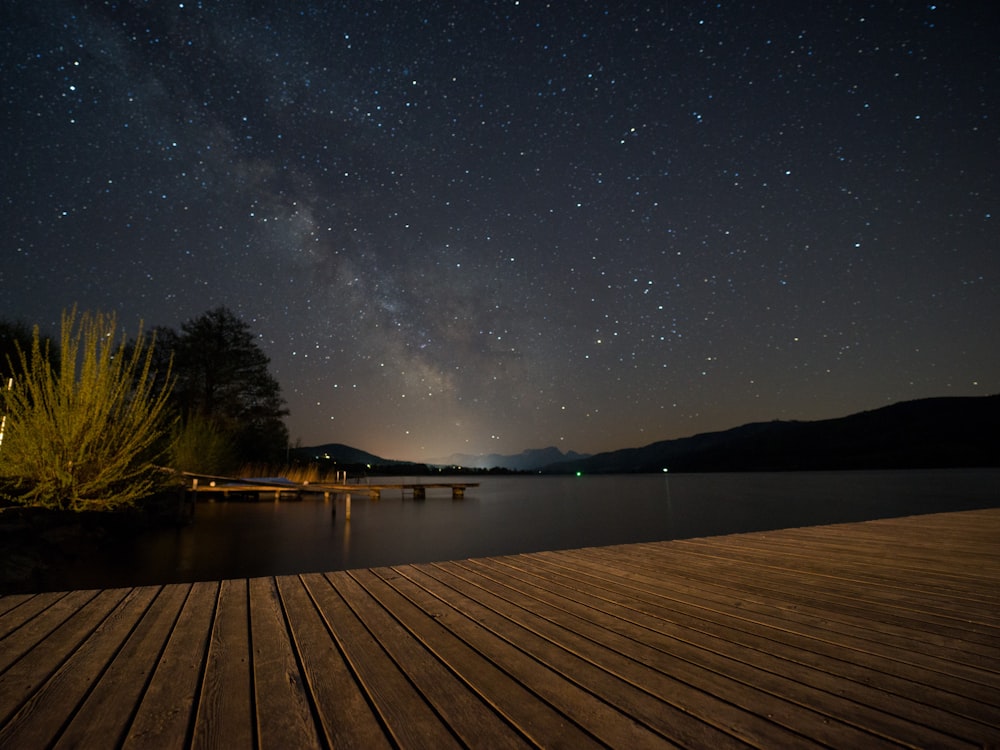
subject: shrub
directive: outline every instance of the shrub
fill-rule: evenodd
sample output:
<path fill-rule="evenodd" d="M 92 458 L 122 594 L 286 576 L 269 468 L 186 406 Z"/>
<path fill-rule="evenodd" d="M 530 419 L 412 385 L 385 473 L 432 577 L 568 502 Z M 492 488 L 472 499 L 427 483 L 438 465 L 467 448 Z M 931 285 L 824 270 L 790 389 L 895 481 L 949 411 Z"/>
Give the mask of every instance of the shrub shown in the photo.
<path fill-rule="evenodd" d="M 175 436 L 170 453 L 170 464 L 174 469 L 198 474 L 217 475 L 229 474 L 234 471 L 238 463 L 232 437 L 214 424 L 211 420 L 195 415 L 175 428 Z"/>
<path fill-rule="evenodd" d="M 112 510 L 130 506 L 155 491 L 165 475 L 153 464 L 165 447 L 163 437 L 168 431 L 166 404 L 170 387 L 155 387 L 150 365 L 155 341 L 146 341 L 141 332 L 130 346 L 123 335 L 118 344 L 116 316 L 85 313 L 78 317 L 75 309 L 62 315 L 59 365 L 53 368 L 48 343 L 43 346 L 36 326 L 29 353 L 18 347 L 19 363 L 7 362 L 12 371 L 20 373 L 11 389 L 2 391 L 5 429 L 0 449 L 0 473 L 8 499 L 22 504 L 69 510 Z"/>

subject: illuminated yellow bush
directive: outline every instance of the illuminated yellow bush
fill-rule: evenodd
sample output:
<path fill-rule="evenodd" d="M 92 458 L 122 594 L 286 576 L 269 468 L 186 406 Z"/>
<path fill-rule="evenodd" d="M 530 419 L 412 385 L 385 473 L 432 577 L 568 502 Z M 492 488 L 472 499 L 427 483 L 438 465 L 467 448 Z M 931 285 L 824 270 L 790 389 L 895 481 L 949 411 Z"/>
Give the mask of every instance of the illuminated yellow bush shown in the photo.
<path fill-rule="evenodd" d="M 169 387 L 157 387 L 151 369 L 154 340 L 147 341 L 140 330 L 137 339 L 129 345 L 124 334 L 119 337 L 115 315 L 83 314 L 78 317 L 75 309 L 62 315 L 60 349 L 57 366 L 35 327 L 30 352 L 18 350 L 19 363 L 7 362 L 8 368 L 20 374 L 2 395 L 5 428 L 0 446 L 0 477 L 6 497 L 21 504 L 72 510 L 112 510 L 131 505 L 155 491 L 162 478 L 154 463 L 166 447 L 165 435 L 169 432 L 167 405 Z"/>

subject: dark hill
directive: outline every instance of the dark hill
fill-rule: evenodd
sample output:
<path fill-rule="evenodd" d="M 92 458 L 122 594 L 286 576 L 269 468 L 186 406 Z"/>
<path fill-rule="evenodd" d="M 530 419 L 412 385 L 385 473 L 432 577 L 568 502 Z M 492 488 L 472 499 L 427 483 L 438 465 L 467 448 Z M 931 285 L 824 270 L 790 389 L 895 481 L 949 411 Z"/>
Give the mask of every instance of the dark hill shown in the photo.
<path fill-rule="evenodd" d="M 749 424 L 729 430 L 654 443 L 647 446 L 599 454 L 587 459 L 548 465 L 543 473 L 621 473 L 674 471 L 689 472 L 820 470 L 832 469 L 896 469 L 1000 466 L 1000 395 L 981 397 L 948 397 L 910 401 L 834 419 L 807 422 L 781 421 Z"/>
<path fill-rule="evenodd" d="M 325 445 L 294 449 L 293 452 L 300 460 L 324 462 L 325 461 L 343 464 L 360 464 L 385 465 L 401 462 L 386 459 L 353 447 L 338 443 L 330 443 Z"/>
<path fill-rule="evenodd" d="M 318 446 L 294 448 L 290 452 L 290 456 L 294 461 L 309 464 L 316 464 L 330 471 L 335 470 L 348 472 L 353 476 L 378 475 L 409 475 L 416 476 L 430 474 L 430 468 L 424 464 L 415 464 L 410 462 L 387 459 L 350 446 L 338 443 L 330 443 Z"/>

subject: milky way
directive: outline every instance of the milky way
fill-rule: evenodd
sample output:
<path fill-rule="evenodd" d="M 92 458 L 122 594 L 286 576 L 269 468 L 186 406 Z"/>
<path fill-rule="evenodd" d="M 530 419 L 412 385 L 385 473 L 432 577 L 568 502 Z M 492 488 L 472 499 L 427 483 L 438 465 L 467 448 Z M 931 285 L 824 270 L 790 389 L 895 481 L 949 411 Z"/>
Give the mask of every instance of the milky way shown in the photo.
<path fill-rule="evenodd" d="M 117 311 L 124 326 L 174 326 L 222 304 L 251 324 L 290 405 L 289 433 L 305 445 L 341 441 L 390 458 L 416 459 L 547 446 L 592 453 L 761 420 L 828 418 L 911 398 L 1000 392 L 998 192 L 1000 141 L 1000 13 L 988 3 L 771 3 L 313 2 L 54 2 L 6 3 L 1 13 L 4 133 L 0 316 L 55 330 L 64 307 Z"/>

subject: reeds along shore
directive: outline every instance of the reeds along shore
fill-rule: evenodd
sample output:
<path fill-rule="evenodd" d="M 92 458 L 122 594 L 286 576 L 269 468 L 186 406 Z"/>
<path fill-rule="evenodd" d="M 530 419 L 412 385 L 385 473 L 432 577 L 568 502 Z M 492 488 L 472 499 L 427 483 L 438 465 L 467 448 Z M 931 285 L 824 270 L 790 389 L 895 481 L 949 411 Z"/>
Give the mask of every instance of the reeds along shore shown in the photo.
<path fill-rule="evenodd" d="M 241 478 L 280 477 L 296 484 L 313 483 L 335 483 L 341 481 L 340 477 L 344 470 L 340 468 L 328 470 L 316 464 L 291 464 L 279 465 L 257 464 L 247 464 L 240 467 L 234 477 Z"/>

